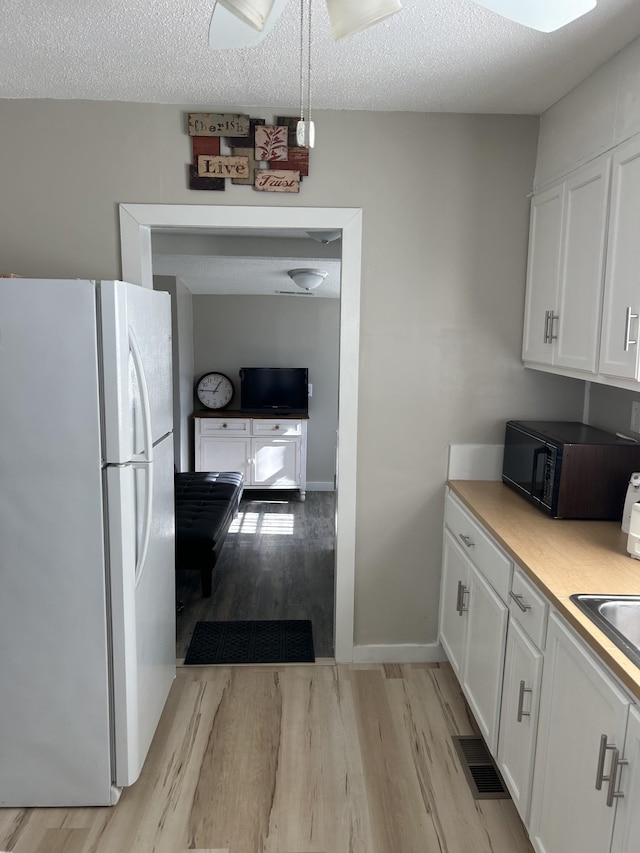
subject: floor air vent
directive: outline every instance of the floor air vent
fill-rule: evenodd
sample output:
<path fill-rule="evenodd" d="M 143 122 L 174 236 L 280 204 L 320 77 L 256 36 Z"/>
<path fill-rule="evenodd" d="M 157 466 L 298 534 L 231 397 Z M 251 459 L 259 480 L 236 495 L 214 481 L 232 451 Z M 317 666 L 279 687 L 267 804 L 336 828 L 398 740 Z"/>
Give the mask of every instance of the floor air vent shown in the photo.
<path fill-rule="evenodd" d="M 453 736 L 452 740 L 473 795 L 474 799 L 494 799 L 509 798 L 509 794 L 504 784 L 497 768 L 481 736 Z"/>

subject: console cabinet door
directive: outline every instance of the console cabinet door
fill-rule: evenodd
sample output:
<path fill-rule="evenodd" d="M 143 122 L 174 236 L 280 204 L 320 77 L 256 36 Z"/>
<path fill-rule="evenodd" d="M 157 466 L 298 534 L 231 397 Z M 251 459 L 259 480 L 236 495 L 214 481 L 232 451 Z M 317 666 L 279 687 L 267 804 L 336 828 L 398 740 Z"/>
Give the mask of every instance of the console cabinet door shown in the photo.
<path fill-rule="evenodd" d="M 523 822 L 527 827 L 529 818 L 538 718 L 543 661 L 543 655 L 533 644 L 517 622 L 511 618 L 508 628 L 498 747 L 498 765 Z"/>
<path fill-rule="evenodd" d="M 546 644 L 532 800 L 530 828 L 531 839 L 538 853 L 608 853 L 611 846 L 616 805 L 607 807 L 607 781 L 596 787 L 602 736 L 607 736 L 606 745 L 623 748 L 630 701 L 604 669 L 556 615 L 551 614 Z M 605 750 L 601 775 L 608 776 L 611 766 L 612 750 Z"/>
<path fill-rule="evenodd" d="M 486 743 L 493 756 L 497 754 L 498 729 L 504 665 L 504 657 L 509 610 L 482 575 L 470 563 L 468 606 L 468 622 L 466 634 L 462 687 Z"/>
<path fill-rule="evenodd" d="M 617 806 L 612 853 L 637 853 L 640 849 L 640 717 L 637 706 L 632 706 L 630 710 L 624 753 L 624 758 L 629 764 L 621 766 L 616 779 L 616 788 L 623 796 L 617 799 Z"/>
<path fill-rule="evenodd" d="M 599 372 L 611 376 L 638 380 L 638 356 L 640 332 L 640 239 L 638 233 L 638 224 L 640 220 L 640 139 L 637 137 L 617 148 L 613 160 L 613 168 L 603 314 L 603 327 Z"/>
<path fill-rule="evenodd" d="M 457 677 L 461 681 L 465 647 L 469 574 L 469 563 L 449 530 L 445 528 L 443 547 L 443 559 L 440 601 L 439 626 L 439 639 Z"/>
<path fill-rule="evenodd" d="M 254 438 L 252 442 L 253 472 L 252 485 L 259 486 L 298 487 L 301 481 L 300 472 L 300 440 L 295 438 L 266 438 L 262 439 Z"/>
<path fill-rule="evenodd" d="M 246 484 L 251 484 L 250 455 L 250 448 L 251 440 L 247 438 L 225 436 L 221 438 L 213 436 L 199 436 L 196 445 L 196 471 L 235 471 L 243 473 Z"/>

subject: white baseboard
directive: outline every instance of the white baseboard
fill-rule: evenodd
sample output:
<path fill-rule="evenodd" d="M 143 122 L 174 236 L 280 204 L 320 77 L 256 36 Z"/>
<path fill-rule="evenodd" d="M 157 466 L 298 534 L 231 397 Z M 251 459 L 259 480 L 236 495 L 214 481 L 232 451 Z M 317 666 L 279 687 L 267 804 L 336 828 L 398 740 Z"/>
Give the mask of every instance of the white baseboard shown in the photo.
<path fill-rule="evenodd" d="M 333 481 L 329 482 L 307 482 L 306 491 L 334 491 L 334 485 Z"/>
<path fill-rule="evenodd" d="M 444 651 L 439 643 L 429 644 L 401 644 L 379 645 L 356 645 L 353 649 L 353 663 L 428 663 L 443 662 L 447 660 Z"/>

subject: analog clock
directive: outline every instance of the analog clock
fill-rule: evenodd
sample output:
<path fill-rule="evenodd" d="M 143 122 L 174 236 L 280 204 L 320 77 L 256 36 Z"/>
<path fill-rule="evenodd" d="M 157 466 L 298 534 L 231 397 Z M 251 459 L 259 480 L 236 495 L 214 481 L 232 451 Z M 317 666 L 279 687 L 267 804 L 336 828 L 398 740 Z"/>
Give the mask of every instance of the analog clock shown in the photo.
<path fill-rule="evenodd" d="M 212 409 L 222 409 L 229 405 L 234 395 L 234 387 L 232 381 L 225 374 L 218 372 L 210 372 L 203 375 L 198 381 L 196 385 L 196 390 L 197 396 L 201 404 L 207 408 Z"/>

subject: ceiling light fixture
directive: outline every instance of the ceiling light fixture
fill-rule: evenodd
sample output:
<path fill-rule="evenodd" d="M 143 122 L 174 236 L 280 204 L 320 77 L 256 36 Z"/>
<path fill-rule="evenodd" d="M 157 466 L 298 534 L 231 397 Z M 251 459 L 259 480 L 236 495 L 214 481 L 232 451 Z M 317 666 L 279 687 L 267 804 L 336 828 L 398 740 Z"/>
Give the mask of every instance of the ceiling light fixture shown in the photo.
<path fill-rule="evenodd" d="M 504 17 L 530 28 L 543 32 L 552 32 L 575 20 L 595 8 L 597 0 L 475 0 L 476 3 Z"/>
<path fill-rule="evenodd" d="M 332 230 L 330 231 L 312 231 L 306 232 L 308 237 L 323 244 L 327 244 L 333 242 L 341 237 L 341 230 Z"/>
<path fill-rule="evenodd" d="M 327 8 L 334 40 L 338 40 L 359 32 L 401 10 L 402 6 L 399 0 L 326 0 Z"/>
<path fill-rule="evenodd" d="M 297 268 L 288 271 L 289 276 L 297 286 L 306 291 L 310 291 L 315 289 L 325 280 L 328 275 L 327 271 L 321 269 L 311 268 Z"/>
<path fill-rule="evenodd" d="M 255 47 L 273 27 L 281 17 L 288 0 L 215 0 L 209 31 L 209 45 L 216 49 L 231 49 Z M 333 38 L 337 40 L 359 32 L 401 10 L 402 6 L 399 0 L 326 0 Z"/>

